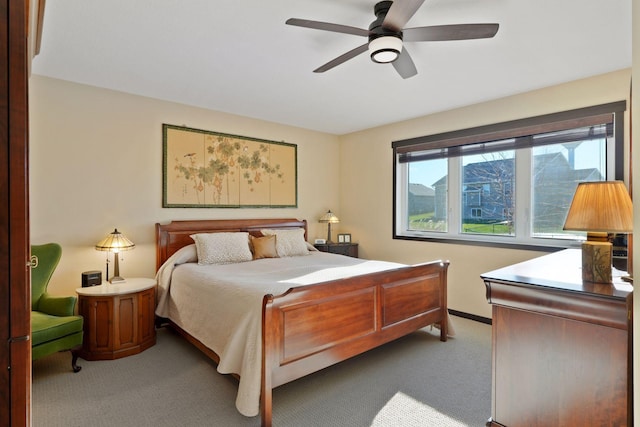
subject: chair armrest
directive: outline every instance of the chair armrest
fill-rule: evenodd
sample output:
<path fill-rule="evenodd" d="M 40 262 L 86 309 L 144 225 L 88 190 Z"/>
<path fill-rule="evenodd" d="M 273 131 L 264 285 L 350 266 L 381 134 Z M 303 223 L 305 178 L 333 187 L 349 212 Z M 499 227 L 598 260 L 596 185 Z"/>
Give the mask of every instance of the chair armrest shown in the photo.
<path fill-rule="evenodd" d="M 60 297 L 52 296 L 46 293 L 44 293 L 41 297 L 38 303 L 38 311 L 51 315 L 58 316 L 70 316 L 74 315 L 74 311 L 77 298 L 74 296 L 68 296 Z"/>

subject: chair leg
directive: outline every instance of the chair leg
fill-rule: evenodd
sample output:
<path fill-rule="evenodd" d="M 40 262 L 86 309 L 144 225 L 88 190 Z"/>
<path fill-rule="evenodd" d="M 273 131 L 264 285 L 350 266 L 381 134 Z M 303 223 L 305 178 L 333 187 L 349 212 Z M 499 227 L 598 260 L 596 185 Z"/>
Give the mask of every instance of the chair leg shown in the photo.
<path fill-rule="evenodd" d="M 77 360 L 79 356 L 79 351 L 77 350 L 70 350 L 72 355 L 72 368 L 74 373 L 75 373 L 79 372 L 82 368 L 81 366 L 77 365 Z"/>

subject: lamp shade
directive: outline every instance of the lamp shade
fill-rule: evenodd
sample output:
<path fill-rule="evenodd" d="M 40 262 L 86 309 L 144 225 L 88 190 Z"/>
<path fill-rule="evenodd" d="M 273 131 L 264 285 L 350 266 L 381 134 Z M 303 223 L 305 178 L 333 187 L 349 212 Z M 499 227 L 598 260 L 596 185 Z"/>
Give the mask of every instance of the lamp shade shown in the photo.
<path fill-rule="evenodd" d="M 322 216 L 319 220 L 320 223 L 339 223 L 340 221 L 338 217 L 333 213 L 329 210 L 327 213 Z"/>
<path fill-rule="evenodd" d="M 116 229 L 114 229 L 114 232 L 110 233 L 106 237 L 96 244 L 95 249 L 101 251 L 110 251 L 115 253 L 132 249 L 135 247 L 135 244 L 132 242 Z"/>
<path fill-rule="evenodd" d="M 610 233 L 629 233 L 633 231 L 633 213 L 632 202 L 627 189 L 622 181 L 602 181 L 598 182 L 588 182 L 578 183 L 563 229 L 568 230 Z"/>

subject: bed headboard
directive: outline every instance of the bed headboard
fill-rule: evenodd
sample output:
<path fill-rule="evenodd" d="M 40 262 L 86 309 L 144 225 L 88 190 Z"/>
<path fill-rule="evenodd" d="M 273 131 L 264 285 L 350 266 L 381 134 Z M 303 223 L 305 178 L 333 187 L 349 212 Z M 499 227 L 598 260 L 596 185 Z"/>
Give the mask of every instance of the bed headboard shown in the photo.
<path fill-rule="evenodd" d="M 173 221 L 167 224 L 156 223 L 156 270 L 160 268 L 165 261 L 179 249 L 194 242 L 190 235 L 196 233 L 227 232 L 248 232 L 254 235 L 260 235 L 260 229 L 268 228 L 278 229 L 305 228 L 305 241 L 307 238 L 307 224 L 306 220 L 291 219 L 276 219 L 241 219 L 219 220 L 191 220 Z"/>

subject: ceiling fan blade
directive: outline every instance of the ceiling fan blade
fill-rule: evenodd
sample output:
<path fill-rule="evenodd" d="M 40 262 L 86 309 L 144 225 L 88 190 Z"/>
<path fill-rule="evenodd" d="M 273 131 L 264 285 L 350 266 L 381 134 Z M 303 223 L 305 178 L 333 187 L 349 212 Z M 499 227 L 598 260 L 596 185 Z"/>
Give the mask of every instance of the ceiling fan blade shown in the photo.
<path fill-rule="evenodd" d="M 394 0 L 382 24 L 383 28 L 398 32 L 402 30 L 405 25 L 422 5 L 425 0 Z"/>
<path fill-rule="evenodd" d="M 286 21 L 286 24 L 290 25 L 321 30 L 335 32 L 350 34 L 355 35 L 369 37 L 369 31 L 367 30 L 355 27 L 337 24 L 295 18 L 291 18 Z"/>
<path fill-rule="evenodd" d="M 499 28 L 499 24 L 495 23 L 484 23 L 480 24 L 457 24 L 451 25 L 429 26 L 403 29 L 403 41 L 407 42 L 426 41 L 437 41 L 460 40 L 488 38 L 494 37 Z"/>
<path fill-rule="evenodd" d="M 394 67 L 398 73 L 403 79 L 407 79 L 417 74 L 417 70 L 413 61 L 411 57 L 404 46 L 402 51 L 398 58 L 392 63 Z"/>
<path fill-rule="evenodd" d="M 355 48 L 348 52 L 332 60 L 313 71 L 316 73 L 321 73 L 329 70 L 364 52 L 368 50 L 368 43 L 367 43 Z"/>

